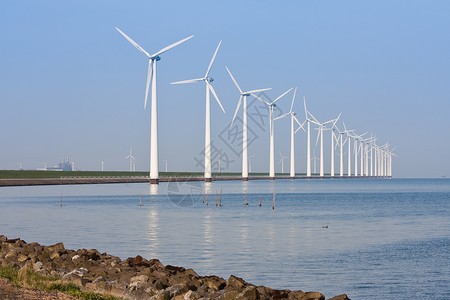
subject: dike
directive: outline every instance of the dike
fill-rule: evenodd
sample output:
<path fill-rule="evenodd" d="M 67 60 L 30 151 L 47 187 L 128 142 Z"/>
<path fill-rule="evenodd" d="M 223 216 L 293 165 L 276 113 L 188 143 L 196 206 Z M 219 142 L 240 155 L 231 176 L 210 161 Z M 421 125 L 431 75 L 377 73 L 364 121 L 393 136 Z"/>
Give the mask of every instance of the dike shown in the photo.
<path fill-rule="evenodd" d="M 0 234 L 0 265 L 4 267 L 11 267 L 20 270 L 32 270 L 40 275 L 57 277 L 64 281 L 76 284 L 84 291 L 114 296 L 121 299 L 183 300 L 216 299 L 228 300 L 233 299 L 278 299 L 325 300 L 324 295 L 318 292 L 308 292 L 285 290 L 277 290 L 262 286 L 256 286 L 232 275 L 226 280 L 217 276 L 199 276 L 194 270 L 168 265 L 164 266 L 158 259 L 147 260 L 139 256 L 122 260 L 118 257 L 100 252 L 94 249 L 88 250 L 84 249 L 74 250 L 65 249 L 63 243 L 59 243 L 49 246 L 44 246 L 37 243 L 27 243 L 20 239 L 10 239 Z M 345 294 L 330 298 L 330 300 L 350 300 Z"/>

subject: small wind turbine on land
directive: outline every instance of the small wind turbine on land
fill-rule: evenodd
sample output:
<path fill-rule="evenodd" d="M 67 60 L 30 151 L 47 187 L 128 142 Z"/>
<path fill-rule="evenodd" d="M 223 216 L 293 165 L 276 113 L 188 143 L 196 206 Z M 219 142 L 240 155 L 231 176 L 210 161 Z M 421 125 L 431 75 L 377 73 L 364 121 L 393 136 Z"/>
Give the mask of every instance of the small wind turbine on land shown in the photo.
<path fill-rule="evenodd" d="M 130 168 L 129 170 L 130 172 L 135 171 L 135 159 L 133 155 L 132 154 L 132 146 L 130 149 L 130 152 L 128 156 L 124 157 L 124 159 L 129 159 L 129 164 L 130 164 L 129 168 Z"/>

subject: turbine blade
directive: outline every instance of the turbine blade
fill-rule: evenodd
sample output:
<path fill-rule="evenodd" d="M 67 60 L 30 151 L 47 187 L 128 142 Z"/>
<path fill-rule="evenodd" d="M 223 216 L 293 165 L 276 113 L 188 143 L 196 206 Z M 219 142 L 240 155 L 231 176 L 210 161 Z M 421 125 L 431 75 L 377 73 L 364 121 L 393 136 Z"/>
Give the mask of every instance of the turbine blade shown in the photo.
<path fill-rule="evenodd" d="M 259 92 L 271 90 L 273 88 L 266 88 L 264 89 L 260 89 L 248 91 L 246 92 L 250 94 L 254 93 L 258 93 Z"/>
<path fill-rule="evenodd" d="M 294 92 L 291 104 L 290 112 L 292 112 L 295 99 L 297 88 L 297 86 L 294 91 Z"/>
<path fill-rule="evenodd" d="M 118 28 L 116 27 L 115 27 L 119 32 L 123 36 L 133 45 L 141 52 L 145 54 L 148 58 L 151 58 L 151 55 L 148 53 L 140 46 L 133 40 Z"/>
<path fill-rule="evenodd" d="M 214 96 L 217 102 L 221 108 L 224 113 L 225 113 L 225 111 L 215 91 L 210 83 L 206 80 L 205 81 L 208 86 L 210 90 Z"/>
<path fill-rule="evenodd" d="M 234 83 L 242 95 L 242 91 L 237 82 L 229 70 L 227 66 L 226 68 L 227 70 Z"/>
<path fill-rule="evenodd" d="M 170 45 L 162 49 L 156 53 L 151 56 L 153 57 L 157 56 L 159 55 L 180 44 L 194 37 L 194 35 L 193 35 L 191 36 L 190 36 L 177 42 Z"/>
<path fill-rule="evenodd" d="M 148 71 L 147 75 L 146 88 L 145 96 L 144 109 L 146 109 L 146 106 L 148 98 L 148 93 L 151 79 L 152 75 L 152 66 L 153 60 L 151 59 L 149 59 Z"/>
<path fill-rule="evenodd" d="M 305 115 L 305 119 L 308 119 L 308 112 L 306 107 L 306 103 L 305 96 L 303 96 L 304 104 Z"/>
<path fill-rule="evenodd" d="M 232 121 L 230 127 L 232 126 L 236 117 L 242 101 L 242 97 L 244 96 L 241 95 L 236 108 Z"/>
<path fill-rule="evenodd" d="M 292 116 L 299 126 L 299 129 L 298 127 L 297 132 L 300 128 L 305 132 L 306 132 L 303 126 L 304 124 L 304 123 L 302 124 L 299 122 L 295 115 Z"/>
<path fill-rule="evenodd" d="M 252 93 L 251 95 L 253 96 L 264 103 L 268 105 L 270 105 L 270 103 L 260 97 L 255 94 Z"/>
<path fill-rule="evenodd" d="M 196 79 L 186 80 L 180 81 L 169 83 L 172 84 L 178 84 L 193 83 L 199 82 L 204 80 L 204 78 L 200 78 Z"/>
<path fill-rule="evenodd" d="M 273 104 L 283 97 L 285 95 L 290 92 L 293 88 L 291 88 L 285 92 L 273 101 L 271 104 Z"/>
<path fill-rule="evenodd" d="M 319 128 L 318 133 L 316 141 L 316 146 L 317 146 L 319 139 L 321 131 L 319 126 Z"/>
<path fill-rule="evenodd" d="M 205 77 L 207 77 L 209 73 L 211 68 L 216 56 L 222 41 L 223 40 L 221 40 L 218 45 L 214 54 L 211 60 L 205 75 Z"/>
<path fill-rule="evenodd" d="M 273 119 L 274 120 L 282 119 L 283 118 L 289 115 L 291 113 L 286 113 L 282 115 Z"/>

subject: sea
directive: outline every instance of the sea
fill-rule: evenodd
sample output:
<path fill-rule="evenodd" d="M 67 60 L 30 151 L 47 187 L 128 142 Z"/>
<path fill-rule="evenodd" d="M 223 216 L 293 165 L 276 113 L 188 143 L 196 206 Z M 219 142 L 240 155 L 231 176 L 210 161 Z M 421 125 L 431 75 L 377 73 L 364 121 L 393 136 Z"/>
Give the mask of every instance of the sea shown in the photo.
<path fill-rule="evenodd" d="M 337 179 L 257 180 L 252 181 L 175 182 L 152 185 L 142 183 L 124 184 L 0 187 L 0 234 L 46 245 L 62 242 L 69 249 L 92 248 L 123 258 L 140 255 L 148 259 L 157 258 L 164 264 L 193 268 L 200 275 L 217 275 L 226 279 L 232 274 L 256 285 L 264 285 L 272 288 L 322 292 L 327 298 L 346 293 L 350 299 L 450 299 L 450 179 L 409 179 L 335 178 Z"/>

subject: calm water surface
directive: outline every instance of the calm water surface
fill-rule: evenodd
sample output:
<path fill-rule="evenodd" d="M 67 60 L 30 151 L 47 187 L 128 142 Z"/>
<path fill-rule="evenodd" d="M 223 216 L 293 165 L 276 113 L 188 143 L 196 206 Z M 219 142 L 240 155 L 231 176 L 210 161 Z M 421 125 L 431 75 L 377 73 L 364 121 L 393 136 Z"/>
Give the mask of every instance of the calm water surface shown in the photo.
<path fill-rule="evenodd" d="M 192 268 L 202 275 L 215 274 L 226 278 L 232 273 L 253 283 L 270 287 L 321 291 L 327 298 L 346 292 L 351 299 L 396 299 L 427 298 L 450 299 L 450 179 L 334 179 L 321 180 L 304 180 L 252 181 L 245 183 L 237 181 L 205 183 L 162 183 L 157 188 L 144 184 L 84 185 L 74 186 L 16 187 L 0 188 L 0 234 L 46 244 L 63 241 L 67 248 L 93 248 L 125 258 L 139 254 L 147 258 L 158 258 L 164 263 Z M 216 196 L 219 200 L 221 191 L 223 207 L 216 207 Z M 273 193 L 276 193 L 274 210 L 272 209 Z M 245 194 L 249 205 L 245 206 Z M 260 196 L 263 204 L 259 208 Z"/>

